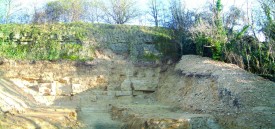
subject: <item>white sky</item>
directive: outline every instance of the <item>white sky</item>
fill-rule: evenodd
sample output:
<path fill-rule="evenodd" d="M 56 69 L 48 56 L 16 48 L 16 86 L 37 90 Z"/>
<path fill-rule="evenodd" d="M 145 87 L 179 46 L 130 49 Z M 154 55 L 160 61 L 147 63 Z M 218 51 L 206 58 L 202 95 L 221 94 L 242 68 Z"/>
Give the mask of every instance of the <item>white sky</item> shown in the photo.
<path fill-rule="evenodd" d="M 213 0 L 181 0 L 186 2 L 186 7 L 188 7 L 188 9 L 191 9 L 203 7 L 203 4 L 204 6 L 206 2 L 213 2 Z M 244 7 L 246 6 L 246 2 L 249 1 L 249 3 L 250 5 L 256 2 L 256 0 L 226 0 L 222 0 L 222 4 L 225 6 L 229 6 L 234 4 L 239 7 Z M 47 2 L 48 1 L 54 1 L 52 0 L 14 0 L 14 2 L 19 3 L 21 3 L 22 6 L 27 7 L 33 7 L 33 4 L 36 3 L 40 3 L 40 5 Z M 137 1 L 141 7 L 141 8 L 146 7 L 148 0 L 137 0 Z M 164 1 L 170 1 L 168 0 L 161 0 L 165 3 Z"/>
<path fill-rule="evenodd" d="M 225 0 L 221 0 L 223 5 L 226 7 L 236 4 L 235 5 L 242 8 L 246 7 L 246 5 L 247 1 L 248 1 L 249 5 L 249 6 L 253 4 L 257 3 L 257 0 Z M 187 8 L 190 9 L 202 8 L 207 2 L 213 3 L 213 0 L 183 0 L 181 1 L 185 2 Z M 138 0 L 139 3 L 141 3 L 141 5 L 146 6 L 146 2 L 147 4 L 148 0 Z M 166 2 L 170 0 L 159 0 L 161 1 L 165 3 Z"/>
<path fill-rule="evenodd" d="M 22 11 L 27 12 L 30 14 L 32 14 L 34 10 L 34 5 L 38 6 L 37 7 L 37 8 L 41 7 L 46 3 L 54 0 L 13 0 L 14 3 L 19 6 L 23 7 Z M 230 6 L 235 4 L 235 6 L 242 8 L 243 8 L 245 11 L 247 6 L 246 3 L 248 1 L 249 3 L 249 7 L 251 7 L 255 4 L 257 0 L 226 0 L 221 0 L 223 5 L 224 5 L 224 10 L 222 11 L 227 11 Z M 201 11 L 200 10 L 205 6 L 207 2 L 213 3 L 213 0 L 182 0 L 183 3 L 185 3 L 186 7 L 191 10 L 192 9 Z M 148 0 L 136 0 L 138 5 L 137 5 L 140 10 L 145 11 L 148 9 L 148 4 L 147 6 Z M 171 0 L 159 0 L 166 4 L 170 3 L 168 2 Z M 146 16 L 142 16 L 146 18 L 143 19 L 147 19 Z M 101 0 L 103 1 L 105 0 Z M 168 6 L 170 5 L 166 5 Z M 0 1 L 1 3 L 1 0 Z"/>

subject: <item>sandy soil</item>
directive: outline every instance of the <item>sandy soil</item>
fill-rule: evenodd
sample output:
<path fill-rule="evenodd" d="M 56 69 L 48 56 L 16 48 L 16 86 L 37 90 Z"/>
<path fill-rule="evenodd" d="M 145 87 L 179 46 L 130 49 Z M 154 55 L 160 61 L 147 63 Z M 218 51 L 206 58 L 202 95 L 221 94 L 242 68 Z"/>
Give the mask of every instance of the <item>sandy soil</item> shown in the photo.
<path fill-rule="evenodd" d="M 171 63 L 151 66 L 133 64 L 122 56 L 114 54 L 110 51 L 96 51 L 97 58 L 94 61 L 81 63 L 77 62 L 63 61 L 50 62 L 44 61 L 39 61 L 34 63 L 29 61 L 18 61 L 6 60 L 0 67 L 1 74 L 0 81 L 0 103 L 1 110 L 0 125 L 4 128 L 71 128 L 102 129 L 109 128 L 113 129 L 124 128 L 138 128 L 142 127 L 155 128 L 203 128 L 207 129 L 218 128 L 271 128 L 275 127 L 274 109 L 275 97 L 274 83 L 240 69 L 235 65 L 214 61 L 210 59 L 192 55 L 183 56 L 180 62 L 176 64 Z"/>

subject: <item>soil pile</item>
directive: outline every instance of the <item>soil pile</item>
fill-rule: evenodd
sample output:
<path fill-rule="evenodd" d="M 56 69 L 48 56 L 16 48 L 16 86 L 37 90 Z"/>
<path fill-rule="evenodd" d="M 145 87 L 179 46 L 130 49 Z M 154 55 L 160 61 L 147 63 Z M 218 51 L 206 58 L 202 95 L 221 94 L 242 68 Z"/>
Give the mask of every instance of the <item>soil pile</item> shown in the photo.
<path fill-rule="evenodd" d="M 225 127 L 230 128 L 270 128 L 275 127 L 275 122 L 274 114 L 275 110 L 274 106 L 275 102 L 275 83 L 267 80 L 241 69 L 235 65 L 211 60 L 211 59 L 193 55 L 187 55 L 182 57 L 181 61 L 176 66 L 166 73 L 161 76 L 157 94 L 158 100 L 166 104 L 170 104 L 183 110 L 188 111 L 211 114 L 218 118 L 219 123 Z"/>

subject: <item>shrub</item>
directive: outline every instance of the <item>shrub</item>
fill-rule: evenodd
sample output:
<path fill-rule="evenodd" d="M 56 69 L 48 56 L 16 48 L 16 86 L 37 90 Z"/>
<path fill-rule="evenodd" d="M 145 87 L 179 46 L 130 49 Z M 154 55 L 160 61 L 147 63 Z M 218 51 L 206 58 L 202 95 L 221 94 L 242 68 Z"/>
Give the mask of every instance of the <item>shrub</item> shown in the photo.
<path fill-rule="evenodd" d="M 2 57 L 16 59 L 44 60 L 56 60 L 60 59 L 79 60 L 89 60 L 93 57 L 86 57 L 81 55 L 81 51 L 85 48 L 82 45 L 83 40 L 87 40 L 87 27 L 83 27 L 85 24 L 75 23 L 69 24 L 56 24 L 34 25 L 22 25 L 10 24 L 0 25 L 0 54 Z"/>

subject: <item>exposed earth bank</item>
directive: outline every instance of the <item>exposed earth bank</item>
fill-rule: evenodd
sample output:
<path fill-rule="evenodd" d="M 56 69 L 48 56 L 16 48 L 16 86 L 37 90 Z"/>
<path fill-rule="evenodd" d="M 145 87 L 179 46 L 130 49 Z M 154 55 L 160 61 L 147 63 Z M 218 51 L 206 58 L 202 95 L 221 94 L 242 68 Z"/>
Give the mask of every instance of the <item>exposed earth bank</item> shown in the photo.
<path fill-rule="evenodd" d="M 24 61 L 4 60 L 0 67 L 1 74 L 0 87 L 0 100 L 1 112 L 0 125 L 4 128 L 86 128 L 90 129 L 119 128 L 169 128 L 173 129 L 196 128 L 274 128 L 275 96 L 275 83 L 264 79 L 260 77 L 247 72 L 239 68 L 235 65 L 214 61 L 208 58 L 191 55 L 183 56 L 181 60 L 175 64 L 170 61 L 163 63 L 158 62 L 148 63 L 141 62 L 137 63 L 133 63 L 123 56 L 115 54 L 111 50 L 96 50 L 94 61 L 84 62 L 60 61 L 48 62 L 50 61 Z"/>
<path fill-rule="evenodd" d="M 227 64 L 222 62 L 214 61 L 208 58 L 192 55 L 186 55 L 188 56 L 183 56 L 180 62 L 176 64 L 175 68 L 170 68 L 173 70 L 169 70 L 160 77 L 160 82 L 156 93 L 157 99 L 163 103 L 177 107 L 182 110 L 191 112 L 211 114 L 215 117 L 220 125 L 225 128 L 275 128 L 275 119 L 274 115 L 275 111 L 275 83 L 262 78 L 246 71 L 233 64 Z"/>

